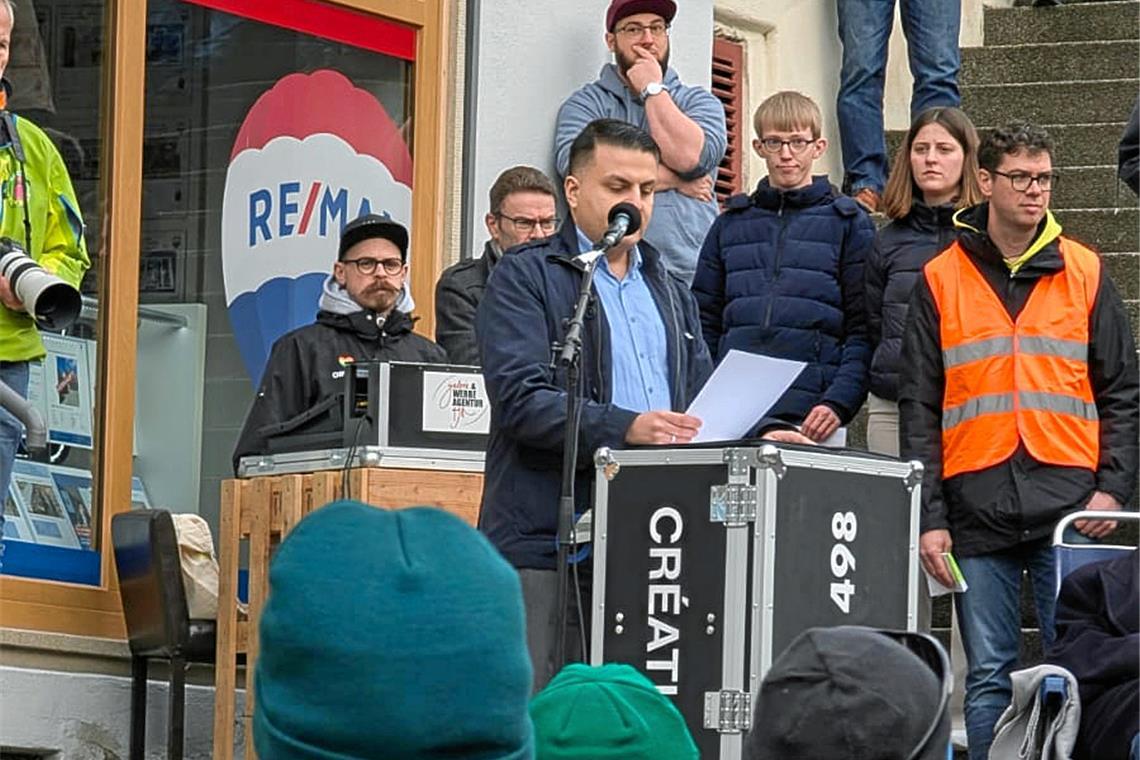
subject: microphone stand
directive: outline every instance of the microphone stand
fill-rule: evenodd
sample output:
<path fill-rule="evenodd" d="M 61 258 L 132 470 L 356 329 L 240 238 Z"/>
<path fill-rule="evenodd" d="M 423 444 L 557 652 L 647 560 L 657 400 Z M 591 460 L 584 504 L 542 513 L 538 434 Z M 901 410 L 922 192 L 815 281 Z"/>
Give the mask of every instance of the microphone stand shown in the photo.
<path fill-rule="evenodd" d="M 602 254 L 585 263 L 577 303 L 561 345 L 555 345 L 556 365 L 565 369 L 567 377 L 566 394 L 567 398 L 561 485 L 558 516 L 557 553 L 558 588 L 556 625 L 557 641 L 555 660 L 560 668 L 567 663 L 566 647 L 567 613 L 569 597 L 569 549 L 577 546 L 574 527 L 575 498 L 574 493 L 581 405 L 580 387 L 580 363 L 584 320 L 591 296 L 593 279 L 599 260 L 611 246 L 602 241 L 592 249 Z M 575 599 L 579 598 L 575 587 Z M 584 639 L 585 631 L 579 631 Z"/>

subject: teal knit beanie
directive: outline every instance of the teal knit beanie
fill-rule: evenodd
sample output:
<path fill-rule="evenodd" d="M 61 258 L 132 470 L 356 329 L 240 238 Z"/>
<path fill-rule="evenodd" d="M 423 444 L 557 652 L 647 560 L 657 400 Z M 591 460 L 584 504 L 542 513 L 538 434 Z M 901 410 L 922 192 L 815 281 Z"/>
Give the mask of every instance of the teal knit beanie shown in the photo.
<path fill-rule="evenodd" d="M 256 663 L 253 741 L 262 760 L 432 759 L 527 760 L 533 758 L 532 727 L 526 709 L 533 676 L 526 646 L 522 595 L 517 573 L 480 534 L 451 514 L 425 507 L 390 511 L 343 500 L 321 508 L 300 522 L 278 549 L 270 568 L 270 594 L 260 622 L 260 655 Z"/>
<path fill-rule="evenodd" d="M 679 710 L 644 676 L 628 664 L 611 664 L 595 667 L 572 663 L 564 668 L 531 703 L 530 713 L 534 723 L 537 760 L 602 760 L 609 758 L 628 760 L 697 760 L 698 751 Z"/>

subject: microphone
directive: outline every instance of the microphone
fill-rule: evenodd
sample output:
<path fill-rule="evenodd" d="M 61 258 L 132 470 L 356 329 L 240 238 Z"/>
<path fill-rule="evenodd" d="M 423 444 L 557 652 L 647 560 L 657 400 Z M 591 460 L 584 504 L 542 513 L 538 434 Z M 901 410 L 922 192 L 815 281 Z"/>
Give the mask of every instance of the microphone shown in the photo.
<path fill-rule="evenodd" d="M 621 202 L 612 207 L 608 216 L 609 226 L 601 239 L 595 246 L 593 250 L 582 253 L 575 257 L 574 261 L 583 265 L 589 265 L 601 256 L 626 236 L 636 233 L 641 228 L 641 215 L 636 206 L 627 202 Z"/>
<path fill-rule="evenodd" d="M 610 211 L 608 215 L 609 226 L 598 245 L 602 250 L 611 248 L 625 237 L 636 233 L 640 228 L 642 223 L 640 211 L 632 203 L 623 202 L 615 205 Z"/>

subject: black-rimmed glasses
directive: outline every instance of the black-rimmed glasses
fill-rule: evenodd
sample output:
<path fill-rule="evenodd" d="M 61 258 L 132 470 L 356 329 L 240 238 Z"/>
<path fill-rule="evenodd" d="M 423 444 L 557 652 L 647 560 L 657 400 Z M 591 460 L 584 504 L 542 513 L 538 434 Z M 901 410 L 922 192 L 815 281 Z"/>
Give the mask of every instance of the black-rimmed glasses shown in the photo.
<path fill-rule="evenodd" d="M 522 234 L 528 234 L 537 229 L 546 234 L 551 234 L 556 230 L 561 220 L 557 217 L 553 217 L 541 219 L 536 219 L 520 217 L 512 217 L 499 213 L 498 218 L 509 221 L 514 228 L 518 232 Z"/>
<path fill-rule="evenodd" d="M 341 263 L 354 265 L 361 274 L 366 275 L 371 275 L 375 273 L 378 267 L 382 268 L 383 272 L 388 275 L 395 275 L 401 273 L 405 265 L 402 260 L 398 258 L 392 258 L 380 259 L 368 257 L 363 257 L 357 259 L 345 260 Z"/>
<path fill-rule="evenodd" d="M 1012 188 L 1018 192 L 1026 192 L 1033 182 L 1037 182 L 1039 189 L 1043 192 L 1049 192 L 1057 183 L 1060 177 L 1055 173 L 1049 172 L 1033 175 L 1022 172 L 1015 172 L 1009 173 L 993 170 L 993 174 L 1005 177 L 1009 180 Z"/>
<path fill-rule="evenodd" d="M 764 152 L 774 155 L 779 154 L 784 146 L 787 145 L 793 154 L 800 154 L 816 141 L 803 138 L 794 138 L 790 140 L 783 140 L 776 138 L 764 138 L 759 140 L 759 144 Z"/>

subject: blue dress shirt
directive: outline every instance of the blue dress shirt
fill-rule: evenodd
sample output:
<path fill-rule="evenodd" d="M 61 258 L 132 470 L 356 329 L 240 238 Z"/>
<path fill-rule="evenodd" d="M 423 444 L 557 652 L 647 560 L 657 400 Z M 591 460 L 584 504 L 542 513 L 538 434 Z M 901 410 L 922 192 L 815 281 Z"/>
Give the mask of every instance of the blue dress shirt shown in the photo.
<path fill-rule="evenodd" d="M 594 279 L 594 287 L 602 303 L 609 326 L 612 363 L 612 403 L 627 410 L 641 412 L 671 409 L 671 397 L 668 379 L 668 363 L 666 331 L 659 310 L 641 270 L 643 260 L 636 245 L 629 253 L 629 264 L 625 277 L 619 280 L 612 272 L 605 256 L 599 259 Z M 578 230 L 580 250 L 584 252 L 592 250 L 593 244 Z"/>

